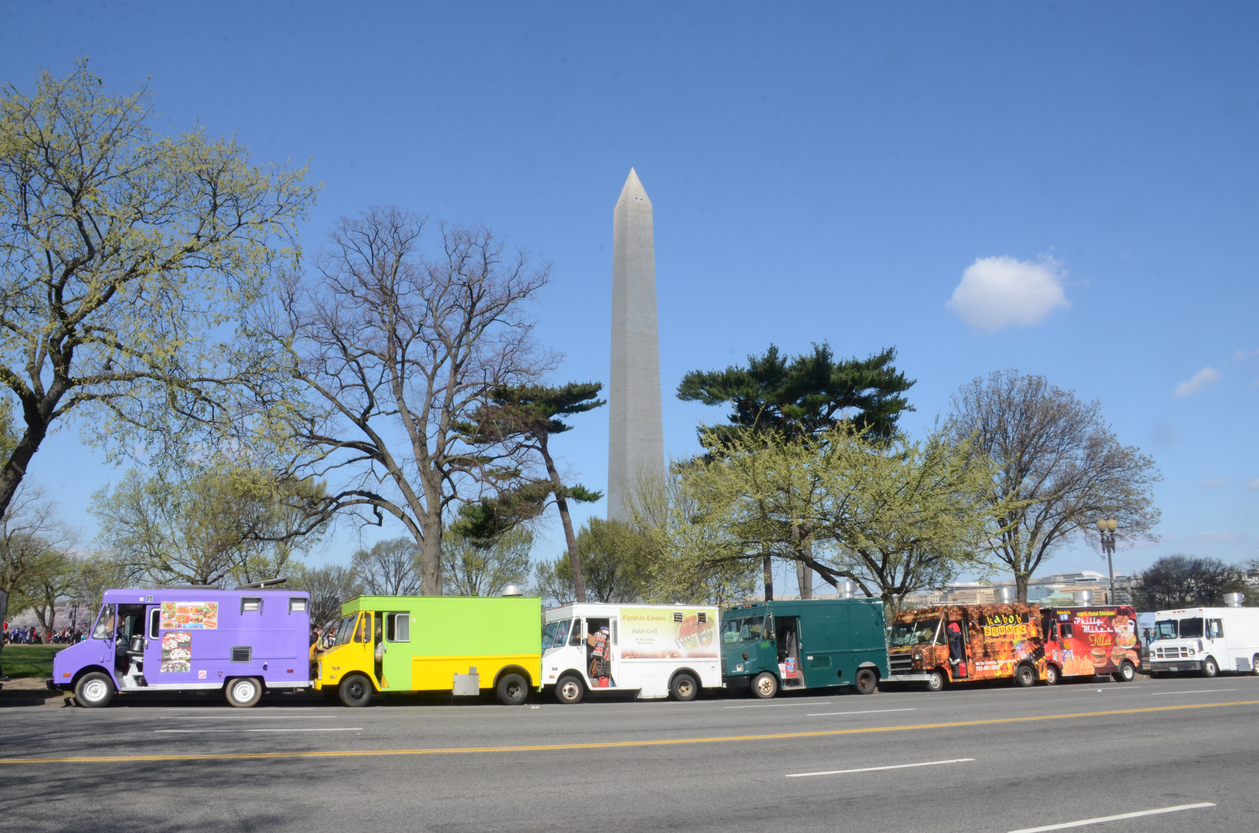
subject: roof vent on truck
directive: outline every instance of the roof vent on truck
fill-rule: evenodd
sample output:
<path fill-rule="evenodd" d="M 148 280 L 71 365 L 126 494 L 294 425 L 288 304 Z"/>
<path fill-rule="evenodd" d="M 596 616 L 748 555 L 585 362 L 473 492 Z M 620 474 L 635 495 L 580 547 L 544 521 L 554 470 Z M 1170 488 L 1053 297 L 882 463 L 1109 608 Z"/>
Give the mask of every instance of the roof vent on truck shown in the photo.
<path fill-rule="evenodd" d="M 1238 608 L 1243 606 L 1245 598 L 1245 594 L 1233 592 L 1235 593 L 1228 593 L 1223 595 L 1223 602 L 1225 606 L 1230 607 Z"/>
<path fill-rule="evenodd" d="M 287 577 L 278 577 L 250 583 L 237 585 L 236 590 L 259 589 L 265 589 L 273 585 L 277 586 L 283 584 L 287 581 Z"/>
<path fill-rule="evenodd" d="M 507 586 L 503 589 L 502 596 L 507 597 L 518 597 L 522 595 L 522 592 L 518 586 L 512 584 Z"/>
<path fill-rule="evenodd" d="M 1077 606 L 1086 607 L 1091 605 L 1095 594 L 1090 590 L 1081 590 L 1073 593 L 1073 597 L 1074 601 Z"/>
<path fill-rule="evenodd" d="M 1015 592 L 1014 588 L 1008 586 L 994 588 L 994 598 L 996 603 L 1003 604 L 1013 603 L 1015 599 Z"/>

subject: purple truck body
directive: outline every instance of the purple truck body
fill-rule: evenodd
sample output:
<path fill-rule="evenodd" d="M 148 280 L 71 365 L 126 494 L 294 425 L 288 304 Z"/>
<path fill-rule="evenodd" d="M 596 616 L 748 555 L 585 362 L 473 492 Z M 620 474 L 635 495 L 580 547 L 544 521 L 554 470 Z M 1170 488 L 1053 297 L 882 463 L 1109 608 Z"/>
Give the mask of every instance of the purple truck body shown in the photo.
<path fill-rule="evenodd" d="M 165 589 L 111 589 L 104 593 L 102 608 L 87 639 L 61 651 L 54 657 L 52 687 L 75 691 L 81 705 L 104 705 L 117 692 L 225 689 L 233 706 L 253 705 L 264 689 L 309 688 L 309 596 L 306 592 L 277 589 Z"/>

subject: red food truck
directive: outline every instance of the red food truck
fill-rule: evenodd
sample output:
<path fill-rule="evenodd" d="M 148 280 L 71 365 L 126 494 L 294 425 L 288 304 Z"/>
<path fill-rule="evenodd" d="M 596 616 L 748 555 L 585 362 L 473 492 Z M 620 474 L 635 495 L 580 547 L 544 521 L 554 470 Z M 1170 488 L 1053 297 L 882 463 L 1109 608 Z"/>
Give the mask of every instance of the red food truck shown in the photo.
<path fill-rule="evenodd" d="M 1118 682 L 1131 682 L 1140 664 L 1136 628 L 1136 611 L 1130 606 L 1046 608 L 1042 610 L 1046 662 L 1044 680 L 1051 686 L 1062 676 L 1089 676 L 1109 674 Z"/>

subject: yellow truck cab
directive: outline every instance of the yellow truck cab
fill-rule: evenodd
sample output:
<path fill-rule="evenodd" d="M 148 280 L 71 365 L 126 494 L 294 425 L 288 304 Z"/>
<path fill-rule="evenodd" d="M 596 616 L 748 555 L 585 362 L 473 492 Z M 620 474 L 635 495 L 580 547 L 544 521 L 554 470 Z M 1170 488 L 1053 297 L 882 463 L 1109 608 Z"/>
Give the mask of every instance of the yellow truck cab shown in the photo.
<path fill-rule="evenodd" d="M 520 705 L 541 683 L 541 599 L 513 597 L 409 597 L 361 596 L 344 604 L 332 646 L 317 655 L 312 673 L 315 688 L 349 706 L 367 706 L 375 692 L 442 691 L 468 697 L 492 689 L 504 705 Z"/>

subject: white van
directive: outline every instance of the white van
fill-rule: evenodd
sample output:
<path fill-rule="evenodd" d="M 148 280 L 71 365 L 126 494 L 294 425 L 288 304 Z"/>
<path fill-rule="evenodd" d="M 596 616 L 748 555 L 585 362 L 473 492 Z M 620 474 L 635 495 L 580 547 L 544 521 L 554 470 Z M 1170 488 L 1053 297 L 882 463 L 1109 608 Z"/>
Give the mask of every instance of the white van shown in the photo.
<path fill-rule="evenodd" d="M 1203 676 L 1213 677 L 1222 670 L 1240 673 L 1259 673 L 1259 608 L 1219 607 L 1157 611 L 1155 615 L 1153 638 L 1149 646 L 1148 670 L 1155 676 L 1170 672 L 1199 671 Z"/>
<path fill-rule="evenodd" d="M 701 688 L 722 687 L 718 608 L 701 606 L 577 603 L 545 611 L 542 645 L 543 686 L 552 688 L 560 703 L 578 703 L 587 693 L 635 692 L 640 700 L 670 697 L 679 701 L 693 700 Z"/>

